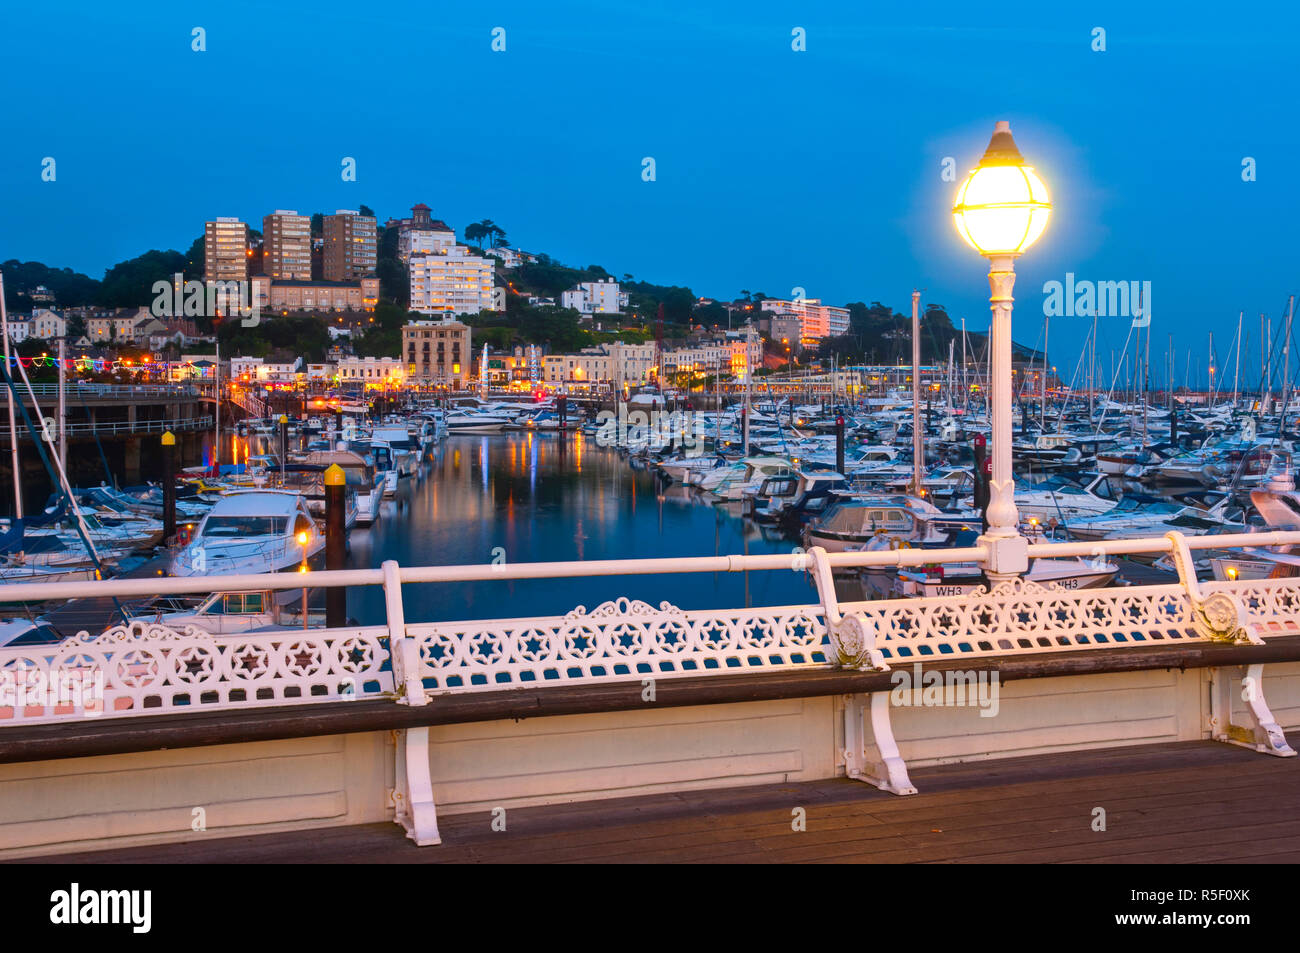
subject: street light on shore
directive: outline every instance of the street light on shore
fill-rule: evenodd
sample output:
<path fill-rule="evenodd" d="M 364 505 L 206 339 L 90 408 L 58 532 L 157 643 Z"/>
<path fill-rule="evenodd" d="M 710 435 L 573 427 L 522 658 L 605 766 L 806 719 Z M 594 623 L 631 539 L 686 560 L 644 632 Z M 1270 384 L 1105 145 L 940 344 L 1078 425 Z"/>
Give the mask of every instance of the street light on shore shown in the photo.
<path fill-rule="evenodd" d="M 986 531 L 980 542 L 989 552 L 985 569 L 991 583 L 1007 580 L 1028 569 L 1027 542 L 1019 533 L 1012 464 L 1012 374 L 1011 327 L 1015 258 L 1028 249 L 1044 232 L 1052 210 L 1046 186 L 1025 162 L 1012 137 L 1009 121 L 998 121 L 985 155 L 959 186 L 953 209 L 954 224 L 967 243 L 989 260 L 992 320 L 990 334 L 992 399 L 991 403 L 992 469 Z"/>

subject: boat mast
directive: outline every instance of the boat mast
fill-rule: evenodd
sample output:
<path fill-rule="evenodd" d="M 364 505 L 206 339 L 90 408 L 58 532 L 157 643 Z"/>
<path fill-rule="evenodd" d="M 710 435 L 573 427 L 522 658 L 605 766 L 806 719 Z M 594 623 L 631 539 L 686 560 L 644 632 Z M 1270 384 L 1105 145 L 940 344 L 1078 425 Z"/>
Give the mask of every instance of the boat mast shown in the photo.
<path fill-rule="evenodd" d="M 1289 348 L 1291 335 L 1295 296 L 1289 296 L 1287 317 L 1283 348 L 1283 376 L 1281 413 L 1279 421 L 1279 435 L 1285 431 L 1285 420 L 1289 396 L 1288 392 L 1289 380 Z"/>
<path fill-rule="evenodd" d="M 1241 336 L 1244 314 L 1244 310 L 1239 312 L 1239 319 L 1237 333 L 1234 373 L 1233 408 L 1235 411 L 1237 405 L 1239 385 L 1240 355 L 1242 344 Z"/>
<path fill-rule="evenodd" d="M 1040 384 L 1040 428 L 1042 432 L 1046 433 L 1046 398 L 1047 376 L 1048 369 L 1047 362 L 1048 335 L 1050 318 L 1045 315 L 1044 320 L 1043 352 L 1042 357 L 1042 378 Z"/>
<path fill-rule="evenodd" d="M 1138 310 L 1141 320 L 1145 323 L 1147 331 L 1142 373 L 1142 402 L 1143 424 L 1143 438 L 1142 443 L 1144 447 L 1148 445 L 1148 411 L 1150 340 L 1152 329 L 1150 317 L 1145 311 L 1143 295 L 1143 290 L 1139 287 L 1139 306 Z"/>
<path fill-rule="evenodd" d="M 215 398 L 214 424 L 213 473 L 220 474 L 220 415 L 221 395 L 220 360 L 219 336 L 215 344 L 214 381 L 215 386 L 214 390 Z M 269 399 L 266 412 L 270 412 Z"/>
<path fill-rule="evenodd" d="M 66 473 L 67 465 L 66 401 L 66 335 L 58 340 L 58 354 L 59 366 L 58 377 L 59 397 L 58 402 L 59 424 L 59 442 L 58 451 L 62 471 Z"/>
<path fill-rule="evenodd" d="M 919 310 L 920 290 L 912 291 L 912 378 L 913 454 L 913 493 L 920 494 L 924 456 L 923 430 L 920 413 L 920 349 Z"/>
<path fill-rule="evenodd" d="M 746 372 L 743 419 L 743 433 L 742 437 L 743 457 L 749 457 L 749 442 L 751 407 L 751 395 L 753 374 L 754 370 L 751 357 L 752 323 L 752 318 L 746 327 L 744 365 Z"/>
<path fill-rule="evenodd" d="M 1272 359 L 1271 317 L 1266 318 L 1266 350 L 1267 358 L 1265 379 L 1267 383 L 1267 400 L 1271 402 L 1273 364 Z"/>
<path fill-rule="evenodd" d="M 1090 335 L 1089 370 L 1089 401 L 1088 408 L 1089 419 L 1090 423 L 1094 414 L 1096 357 L 1097 316 L 1094 310 L 1092 327 Z"/>
<path fill-rule="evenodd" d="M 963 368 L 962 375 L 963 403 L 964 415 L 969 415 L 969 389 L 967 371 L 967 343 L 964 316 L 961 321 L 962 355 L 962 362 Z"/>
<path fill-rule="evenodd" d="M 1258 411 L 1262 414 L 1264 410 L 1263 397 L 1265 376 L 1266 360 L 1266 354 L 1265 350 L 1267 338 L 1265 330 L 1265 317 L 1264 313 L 1260 313 L 1260 365 L 1259 390 L 1258 394 L 1259 398 L 1259 406 Z"/>
<path fill-rule="evenodd" d="M 12 476 L 15 499 L 15 521 L 21 521 L 23 517 L 18 440 L 16 425 L 14 397 L 11 374 L 12 366 L 10 358 L 10 341 L 4 295 L 3 273 L 0 271 L 0 335 L 3 339 L 3 358 L 5 362 L 5 375 L 10 384 L 7 388 L 8 419 L 10 432 Z"/>

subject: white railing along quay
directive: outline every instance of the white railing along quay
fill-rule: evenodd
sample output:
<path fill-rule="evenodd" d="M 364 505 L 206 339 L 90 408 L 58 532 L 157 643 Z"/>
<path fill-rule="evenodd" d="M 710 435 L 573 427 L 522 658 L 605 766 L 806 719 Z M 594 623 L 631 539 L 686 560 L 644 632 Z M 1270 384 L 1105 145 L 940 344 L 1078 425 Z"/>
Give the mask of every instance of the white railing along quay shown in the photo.
<path fill-rule="evenodd" d="M 89 436 L 96 435 L 101 436 L 151 434 L 175 431 L 207 430 L 212 428 L 215 420 L 212 416 L 195 417 L 160 420 L 147 420 L 104 422 L 73 422 L 65 425 L 64 432 L 68 437 Z M 0 427 L 0 444 L 8 445 L 10 438 L 8 430 Z M 28 439 L 29 433 L 23 429 L 19 434 L 20 440 Z M 57 433 L 57 423 L 53 430 Z"/>
<path fill-rule="evenodd" d="M 414 706 L 436 701 L 437 693 L 509 688 L 553 682 L 596 681 L 832 665 L 879 669 L 901 660 L 1110 647 L 1215 638 L 1243 641 L 1299 632 L 1300 578 L 1199 584 L 1186 570 L 1178 584 L 1067 591 L 1019 580 L 963 596 L 839 603 L 831 571 L 978 561 L 985 555 L 982 546 L 958 549 L 909 549 L 828 554 L 821 550 L 764 555 L 407 567 L 254 575 L 168 577 L 0 586 L 0 603 L 31 603 L 91 596 L 125 597 L 379 585 L 386 591 L 385 625 L 218 635 L 190 627 L 170 627 L 147 620 L 45 646 L 0 647 L 0 679 L 52 679 L 71 671 L 103 678 L 103 710 L 125 716 L 386 696 Z M 624 599 L 554 617 L 406 623 L 401 587 L 408 584 L 598 576 L 768 571 L 810 570 L 821 601 L 799 606 L 688 610 Z M 1189 568 L 1191 550 L 1300 544 L 1300 532 L 1030 544 L 1031 557 L 1176 551 Z M 71 719 L 97 713 L 58 705 L 0 708 L 0 724 Z"/>
<path fill-rule="evenodd" d="M 149 397 L 159 397 L 171 399 L 198 397 L 199 389 L 193 385 L 143 384 L 106 384 L 83 381 L 73 381 L 65 384 L 63 389 L 66 396 L 74 400 L 83 397 L 105 397 L 119 399 Z M 59 393 L 58 383 L 34 382 L 29 385 L 36 397 L 57 397 Z"/>

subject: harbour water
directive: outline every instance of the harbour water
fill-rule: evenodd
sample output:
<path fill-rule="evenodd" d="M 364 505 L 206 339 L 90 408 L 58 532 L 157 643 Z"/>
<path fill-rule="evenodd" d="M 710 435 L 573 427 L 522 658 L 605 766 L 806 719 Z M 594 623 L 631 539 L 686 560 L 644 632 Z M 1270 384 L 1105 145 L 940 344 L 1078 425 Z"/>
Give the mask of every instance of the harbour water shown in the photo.
<path fill-rule="evenodd" d="M 506 433 L 452 436 L 438 444 L 422 478 L 405 478 L 373 527 L 353 529 L 349 567 L 372 567 L 393 558 L 403 566 L 484 563 L 651 558 L 792 552 L 798 542 L 767 537 L 731 507 L 712 504 L 683 486 L 664 486 L 652 472 L 631 467 L 626 457 L 586 436 L 516 431 Z M 407 619 L 427 621 L 473 618 L 563 615 L 579 605 L 591 608 L 624 595 L 656 606 L 666 598 L 681 609 L 815 603 L 817 594 L 805 571 L 787 571 L 476 582 L 403 587 Z M 349 591 L 348 614 L 367 624 L 383 621 L 383 594 L 378 587 Z"/>

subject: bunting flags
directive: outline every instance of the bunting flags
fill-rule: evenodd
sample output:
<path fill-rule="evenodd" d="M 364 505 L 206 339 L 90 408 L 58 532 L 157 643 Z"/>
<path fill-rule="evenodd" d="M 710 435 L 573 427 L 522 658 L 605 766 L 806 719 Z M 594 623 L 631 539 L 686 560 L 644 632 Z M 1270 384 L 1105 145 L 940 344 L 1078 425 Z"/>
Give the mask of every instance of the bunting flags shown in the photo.
<path fill-rule="evenodd" d="M 177 361 L 171 362 L 140 359 L 95 359 L 84 357 L 71 357 L 63 359 L 65 370 L 103 372 L 109 370 L 132 368 L 144 370 L 169 367 L 180 368 L 197 366 L 191 361 Z M 58 367 L 59 358 L 48 356 L 22 357 L 12 354 L 9 359 L 12 367 L 20 363 L 27 368 Z"/>

